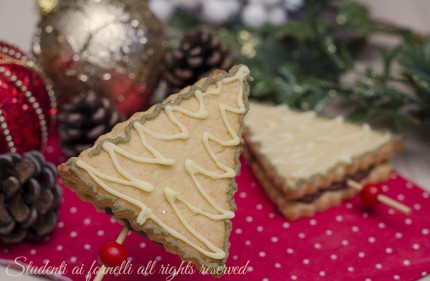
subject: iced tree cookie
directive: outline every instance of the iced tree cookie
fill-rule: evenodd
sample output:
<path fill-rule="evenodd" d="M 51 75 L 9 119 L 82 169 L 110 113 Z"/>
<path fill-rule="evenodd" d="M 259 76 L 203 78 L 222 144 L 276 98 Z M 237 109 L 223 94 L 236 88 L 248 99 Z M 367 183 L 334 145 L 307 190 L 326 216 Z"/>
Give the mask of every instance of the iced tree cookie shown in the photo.
<path fill-rule="evenodd" d="M 344 200 L 349 199 L 358 193 L 356 189 L 348 187 L 346 183 L 349 178 L 362 183 L 370 181 L 375 183 L 386 180 L 389 175 L 391 168 L 389 161 L 390 157 L 402 147 L 399 138 L 388 132 L 373 131 L 368 124 L 360 125 L 352 124 L 344 121 L 342 117 L 329 119 L 317 116 L 315 112 L 302 112 L 291 110 L 285 105 L 276 106 L 252 102 L 250 106 L 250 111 L 245 120 L 247 130 L 245 135 L 246 147 L 245 156 L 248 160 L 254 173 L 261 183 L 268 196 L 277 206 L 279 210 L 286 218 L 293 220 L 301 217 L 314 215 L 316 211 L 321 211 L 340 204 Z"/>
<path fill-rule="evenodd" d="M 193 262 L 197 267 L 220 267 L 224 265 L 228 255 L 231 223 L 236 208 L 233 196 L 236 190 L 235 178 L 240 168 L 239 156 L 242 149 L 243 116 L 248 112 L 248 89 L 249 69 L 241 64 L 232 68 L 229 73 L 219 71 L 174 95 L 170 96 L 161 104 L 156 105 L 144 112 L 134 114 L 128 121 L 116 125 L 111 132 L 100 137 L 93 146 L 60 166 L 59 172 L 65 185 L 75 190 L 82 199 L 93 203 L 98 210 L 108 212 L 118 221 L 129 225 L 132 230 L 143 234 L 155 242 L 162 244 L 167 251 L 177 254 L 184 260 Z"/>

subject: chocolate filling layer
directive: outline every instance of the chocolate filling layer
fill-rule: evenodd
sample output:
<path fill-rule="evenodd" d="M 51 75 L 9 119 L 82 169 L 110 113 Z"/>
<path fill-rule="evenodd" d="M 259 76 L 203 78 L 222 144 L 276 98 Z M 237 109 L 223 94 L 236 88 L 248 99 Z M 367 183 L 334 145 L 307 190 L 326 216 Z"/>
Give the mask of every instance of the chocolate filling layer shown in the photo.
<path fill-rule="evenodd" d="M 324 192 L 337 191 L 342 189 L 347 188 L 347 181 L 351 179 L 355 181 L 360 181 L 367 177 L 370 173 L 370 171 L 374 168 L 372 167 L 366 170 L 358 171 L 355 175 L 347 176 L 345 177 L 343 181 L 334 183 L 329 186 L 328 188 L 319 190 L 314 193 L 306 195 L 300 199 L 292 200 L 293 201 L 304 203 L 312 203 L 318 199 Z"/>

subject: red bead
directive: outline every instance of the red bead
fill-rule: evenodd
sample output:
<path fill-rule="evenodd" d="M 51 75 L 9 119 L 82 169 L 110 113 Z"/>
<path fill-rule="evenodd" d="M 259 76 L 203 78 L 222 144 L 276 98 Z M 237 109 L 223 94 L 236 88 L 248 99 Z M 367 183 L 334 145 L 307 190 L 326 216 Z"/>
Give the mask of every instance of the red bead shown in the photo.
<path fill-rule="evenodd" d="M 99 250 L 98 253 L 98 257 L 99 263 L 100 263 L 108 267 L 113 267 L 120 266 L 122 262 L 126 260 L 127 256 L 127 252 L 125 248 L 120 244 L 114 241 L 113 241 L 105 243 Z"/>
<path fill-rule="evenodd" d="M 369 205 L 369 206 L 373 207 L 377 206 L 379 202 L 377 198 L 379 197 L 377 196 L 383 193 L 380 187 L 379 187 L 375 185 L 367 184 L 362 189 L 360 193 L 361 198 L 365 204 Z"/>

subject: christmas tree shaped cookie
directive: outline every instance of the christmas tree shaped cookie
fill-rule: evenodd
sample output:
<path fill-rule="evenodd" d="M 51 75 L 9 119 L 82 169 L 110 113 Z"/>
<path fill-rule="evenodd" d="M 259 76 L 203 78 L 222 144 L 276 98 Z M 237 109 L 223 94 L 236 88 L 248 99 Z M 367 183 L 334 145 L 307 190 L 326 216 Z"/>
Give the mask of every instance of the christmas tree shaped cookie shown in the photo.
<path fill-rule="evenodd" d="M 283 105 L 274 105 L 251 102 L 250 111 L 245 120 L 247 130 L 245 135 L 246 147 L 244 155 L 268 196 L 287 219 L 293 220 L 303 217 L 313 216 L 317 212 L 339 205 L 343 201 L 349 199 L 356 195 L 359 191 L 349 186 L 347 182 L 351 180 L 364 183 L 370 182 L 374 183 L 381 182 L 387 179 L 391 169 L 390 158 L 403 147 L 399 138 L 391 133 L 372 130 L 368 124 L 358 125 L 344 121 L 342 117 L 331 119 L 318 116 L 312 111 L 306 112 L 294 111 Z"/>
<path fill-rule="evenodd" d="M 71 159 L 59 167 L 60 174 L 65 185 L 75 190 L 81 198 L 94 204 L 98 210 L 111 213 L 116 220 L 126 223 L 135 231 L 145 234 L 150 239 L 163 245 L 167 251 L 180 255 L 183 260 L 190 261 L 199 267 L 203 265 L 217 267 L 224 265 L 228 254 L 231 225 L 230 219 L 234 217 L 235 204 L 232 196 L 236 190 L 235 177 L 239 169 L 239 159 L 242 143 L 243 118 L 247 111 L 249 69 L 245 66 L 236 66 L 228 73 L 219 71 L 176 94 L 171 96 L 162 103 L 154 106 L 145 112 L 135 114 L 129 120 L 114 127 L 111 132 L 99 138 L 93 147 L 81 153 L 79 157 Z"/>

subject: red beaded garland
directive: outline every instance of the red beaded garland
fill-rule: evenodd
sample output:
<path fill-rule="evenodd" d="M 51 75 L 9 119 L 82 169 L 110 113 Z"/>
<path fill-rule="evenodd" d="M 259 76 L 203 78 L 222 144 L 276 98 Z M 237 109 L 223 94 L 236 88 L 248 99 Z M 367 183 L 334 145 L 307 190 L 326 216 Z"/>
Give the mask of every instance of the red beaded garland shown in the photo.
<path fill-rule="evenodd" d="M 98 257 L 99 263 L 100 263 L 108 267 L 113 267 L 120 266 L 122 262 L 126 260 L 127 256 L 127 252 L 125 248 L 120 244 L 114 241 L 111 241 L 106 243 L 99 249 L 98 253 Z"/>
<path fill-rule="evenodd" d="M 49 129 L 56 114 L 56 101 L 53 91 L 47 87 L 43 78 L 37 71 L 34 64 L 23 51 L 16 47 L 4 42 L 0 42 L 0 153 L 13 152 L 23 153 L 30 150 L 43 150 L 47 140 Z"/>
<path fill-rule="evenodd" d="M 367 184 L 362 189 L 360 193 L 361 198 L 363 202 L 367 205 L 371 207 L 374 207 L 379 204 L 378 198 L 378 194 L 379 195 L 383 193 L 380 187 L 375 185 Z"/>

